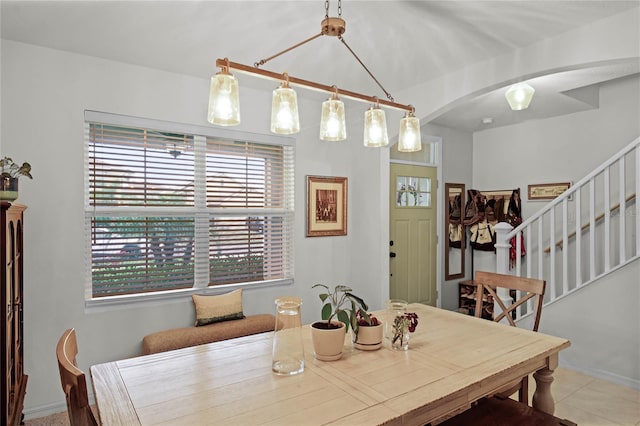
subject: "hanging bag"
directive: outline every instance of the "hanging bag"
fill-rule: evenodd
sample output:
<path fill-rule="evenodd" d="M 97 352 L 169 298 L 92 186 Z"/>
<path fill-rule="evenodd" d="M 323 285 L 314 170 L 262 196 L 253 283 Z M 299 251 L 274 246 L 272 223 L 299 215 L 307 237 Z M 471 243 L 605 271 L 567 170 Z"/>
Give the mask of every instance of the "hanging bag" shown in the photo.
<path fill-rule="evenodd" d="M 464 225 L 469 226 L 480 222 L 484 220 L 485 214 L 485 201 L 483 196 L 480 192 L 476 190 L 471 189 L 467 191 L 468 200 L 465 206 L 465 214 Z"/>
<path fill-rule="evenodd" d="M 494 251 L 496 239 L 495 231 L 492 224 L 485 220 L 484 222 L 477 223 L 471 226 L 470 230 L 471 232 L 471 245 L 475 250 L 486 251 Z"/>

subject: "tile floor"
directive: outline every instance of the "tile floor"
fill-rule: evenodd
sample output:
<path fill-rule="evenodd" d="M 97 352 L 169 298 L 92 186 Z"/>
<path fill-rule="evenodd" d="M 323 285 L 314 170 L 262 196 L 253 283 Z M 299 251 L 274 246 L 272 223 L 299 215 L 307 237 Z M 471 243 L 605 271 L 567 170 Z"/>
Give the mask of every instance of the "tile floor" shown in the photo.
<path fill-rule="evenodd" d="M 611 425 L 640 426 L 640 391 L 608 382 L 566 369 L 560 368 L 554 372 L 554 381 L 551 388 L 556 405 L 555 415 L 561 418 L 566 418 L 582 426 L 600 426 Z M 24 426 L 62 426 L 69 425 L 68 418 L 65 412 L 41 418 L 26 420 Z M 530 395 L 533 395 L 535 388 L 535 380 L 530 377 Z"/>
<path fill-rule="evenodd" d="M 554 373 L 554 381 L 551 388 L 555 403 L 555 416 L 568 419 L 582 426 L 622 425 L 629 426 L 640 426 L 640 391 L 632 388 L 621 386 L 566 369 L 558 368 Z M 530 392 L 531 396 L 535 387 L 535 381 L 530 377 L 529 385 L 534 387 Z"/>

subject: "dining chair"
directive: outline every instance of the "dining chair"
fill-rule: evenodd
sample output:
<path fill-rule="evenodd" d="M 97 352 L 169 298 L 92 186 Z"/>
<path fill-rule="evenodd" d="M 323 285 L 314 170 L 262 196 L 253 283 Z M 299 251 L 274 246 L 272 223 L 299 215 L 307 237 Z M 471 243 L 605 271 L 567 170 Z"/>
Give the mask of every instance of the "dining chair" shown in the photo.
<path fill-rule="evenodd" d="M 572 422 L 543 412 L 528 405 L 528 375 L 519 380 L 501 389 L 492 396 L 482 399 L 463 412 L 439 424 L 443 426 L 460 426 L 472 424 L 476 426 L 508 426 L 516 424 L 520 426 L 533 425 L 576 425 Z M 481 271 L 477 271 L 473 283 L 476 287 L 476 305 L 475 316 L 481 318 L 483 299 L 486 290 L 488 300 L 493 299 L 502 311 L 498 314 L 494 311 L 494 321 L 499 322 L 505 319 L 512 326 L 516 327 L 513 312 L 529 300 L 534 299 L 530 307 L 533 315 L 532 330 L 537 332 L 539 325 L 546 284 L 544 280 L 535 279 Z M 498 287 L 516 291 L 516 298 L 508 308 L 497 293 Z M 518 401 L 508 398 L 518 391 Z"/>
<path fill-rule="evenodd" d="M 99 424 L 94 415 L 89 404 L 85 373 L 77 367 L 76 358 L 78 351 L 75 329 L 71 328 L 66 330 L 60 338 L 58 342 L 56 352 L 58 363 L 62 387 L 65 394 L 69 418 L 71 426 L 91 426 Z"/>
<path fill-rule="evenodd" d="M 521 426 L 578 426 L 574 422 L 541 411 L 527 405 L 509 398 L 494 397 L 481 400 L 481 402 L 470 409 L 461 413 L 437 425 L 442 426 L 512 426 L 516 425 Z"/>
<path fill-rule="evenodd" d="M 501 310 L 499 314 L 495 311 L 493 320 L 500 323 L 505 318 L 510 325 L 515 327 L 514 314 L 518 308 L 530 300 L 534 299 L 532 306 L 532 332 L 538 330 L 546 286 L 546 281 L 537 279 L 501 274 L 477 270 L 474 282 L 476 286 L 476 302 L 475 317 L 481 317 L 483 306 L 483 298 L 477 295 L 484 295 L 486 291 L 489 300 L 493 300 Z M 502 389 L 497 393 L 505 397 L 518 392 L 518 400 L 528 405 L 528 376 L 524 376 L 520 381 Z M 497 293 L 497 288 L 502 288 L 515 291 L 515 299 L 511 305 L 507 307 Z"/>

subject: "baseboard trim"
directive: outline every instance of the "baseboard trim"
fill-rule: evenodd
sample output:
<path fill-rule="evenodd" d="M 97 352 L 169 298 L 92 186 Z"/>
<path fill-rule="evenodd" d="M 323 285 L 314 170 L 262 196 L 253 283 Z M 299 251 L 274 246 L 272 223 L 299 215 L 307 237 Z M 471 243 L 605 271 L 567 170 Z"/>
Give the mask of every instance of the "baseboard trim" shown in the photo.
<path fill-rule="evenodd" d="M 600 379 L 614 383 L 623 386 L 629 387 L 640 391 L 640 380 L 635 379 L 627 377 L 617 375 L 606 371 L 586 369 L 564 362 L 560 359 L 559 365 L 564 368 L 584 374 L 595 378 Z"/>
<path fill-rule="evenodd" d="M 25 417 L 25 420 L 28 420 L 47 416 L 53 414 L 67 411 L 66 403 L 64 402 L 44 405 L 36 407 L 26 408 L 24 409 L 23 413 Z"/>

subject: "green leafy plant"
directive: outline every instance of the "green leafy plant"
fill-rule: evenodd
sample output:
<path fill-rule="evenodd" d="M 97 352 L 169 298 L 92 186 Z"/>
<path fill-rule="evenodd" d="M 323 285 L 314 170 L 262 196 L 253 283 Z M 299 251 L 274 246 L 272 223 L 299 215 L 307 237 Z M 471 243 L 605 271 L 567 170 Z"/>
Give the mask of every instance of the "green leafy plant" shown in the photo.
<path fill-rule="evenodd" d="M 327 291 L 319 294 L 320 299 L 324 304 L 321 311 L 322 320 L 327 321 L 327 328 L 330 328 L 330 324 L 333 319 L 336 319 L 344 324 L 348 333 L 350 326 L 357 336 L 359 325 L 359 320 L 363 321 L 367 324 L 371 324 L 371 316 L 367 313 L 368 307 L 367 303 L 361 298 L 352 293 L 353 290 L 349 287 L 344 285 L 336 285 L 333 289 L 323 284 L 315 284 L 311 288 L 321 287 Z"/>
<path fill-rule="evenodd" d="M 30 173 L 31 169 L 31 165 L 25 161 L 22 165 L 16 163 L 9 157 L 5 157 L 0 160 L 0 173 L 2 177 L 17 178 L 21 176 L 25 176 L 32 179 L 32 175 Z"/>

